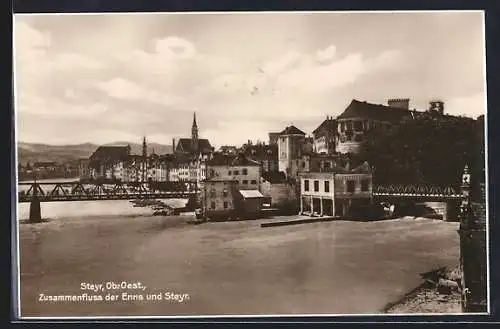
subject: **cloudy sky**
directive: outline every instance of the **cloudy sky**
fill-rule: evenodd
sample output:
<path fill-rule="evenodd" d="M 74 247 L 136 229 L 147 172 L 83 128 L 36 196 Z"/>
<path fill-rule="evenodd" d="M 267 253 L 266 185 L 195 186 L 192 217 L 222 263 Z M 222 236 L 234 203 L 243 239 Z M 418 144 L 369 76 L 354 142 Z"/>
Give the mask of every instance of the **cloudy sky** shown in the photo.
<path fill-rule="evenodd" d="M 104 143 L 119 141 L 140 142 L 144 134 L 153 142 L 171 144 L 172 138 L 189 137 L 193 114 L 196 110 L 201 137 L 208 138 L 215 146 L 240 144 L 249 139 L 267 140 L 268 132 L 281 130 L 290 123 L 309 133 L 329 115 L 335 116 L 341 113 L 353 98 L 383 104 L 390 98 L 411 98 L 411 108 L 426 109 L 429 100 L 439 98 L 445 101 L 445 112 L 475 117 L 485 112 L 483 14 L 477 13 L 310 13 L 199 14 L 16 15 L 14 25 L 16 99 L 19 141 L 51 144 Z"/>

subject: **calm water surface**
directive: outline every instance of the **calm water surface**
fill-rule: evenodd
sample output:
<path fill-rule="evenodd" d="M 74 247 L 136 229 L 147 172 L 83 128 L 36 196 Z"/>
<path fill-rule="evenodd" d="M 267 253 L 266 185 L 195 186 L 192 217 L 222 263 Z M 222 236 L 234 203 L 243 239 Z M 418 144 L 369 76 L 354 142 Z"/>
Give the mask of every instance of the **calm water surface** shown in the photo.
<path fill-rule="evenodd" d="M 377 313 L 389 302 L 396 300 L 422 282 L 418 273 L 442 266 L 455 266 L 459 256 L 457 224 L 431 220 L 407 220 L 403 219 L 367 223 L 343 221 L 268 228 L 261 228 L 259 224 L 267 220 L 187 225 L 183 217 L 149 217 L 150 208 L 133 208 L 128 201 L 107 201 L 103 202 L 76 202 L 42 203 L 42 210 L 46 217 L 53 218 L 49 222 L 35 225 L 20 224 L 22 314 L 28 316 L 156 315 L 273 314 L 356 314 Z M 140 301 L 61 303 L 38 302 L 39 294 L 81 294 L 80 282 L 120 282 L 124 280 L 133 282 L 141 281 L 150 293 L 171 292 L 190 295 L 190 299 L 181 303 L 164 301 L 156 302 Z M 27 205 L 22 204 L 20 212 L 26 215 Z"/>

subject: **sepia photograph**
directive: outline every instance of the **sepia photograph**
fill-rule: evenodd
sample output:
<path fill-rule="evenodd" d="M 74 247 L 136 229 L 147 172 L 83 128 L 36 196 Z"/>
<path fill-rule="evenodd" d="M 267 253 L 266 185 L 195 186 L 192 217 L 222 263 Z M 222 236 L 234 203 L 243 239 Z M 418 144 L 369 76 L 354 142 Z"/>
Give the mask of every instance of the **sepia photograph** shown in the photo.
<path fill-rule="evenodd" d="M 13 217 L 17 316 L 27 319 L 58 318 L 153 318 L 410 315 L 489 314 L 487 111 L 484 11 L 397 11 L 307 12 L 266 12 L 15 14 L 13 23 L 15 144 L 17 217 Z"/>

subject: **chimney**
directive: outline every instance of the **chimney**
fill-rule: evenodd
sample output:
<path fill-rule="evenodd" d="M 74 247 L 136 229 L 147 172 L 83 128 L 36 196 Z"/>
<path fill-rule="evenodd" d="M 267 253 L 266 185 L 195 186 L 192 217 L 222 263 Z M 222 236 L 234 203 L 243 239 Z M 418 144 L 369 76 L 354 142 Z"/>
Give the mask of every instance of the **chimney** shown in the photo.
<path fill-rule="evenodd" d="M 434 111 L 439 113 L 440 114 L 444 114 L 444 102 L 440 100 L 432 100 L 434 101 L 430 101 L 430 104 L 429 111 Z"/>
<path fill-rule="evenodd" d="M 175 146 L 176 146 L 175 142 L 175 138 L 172 138 L 172 153 L 175 153 Z"/>
<path fill-rule="evenodd" d="M 389 107 L 404 109 L 408 110 L 409 108 L 409 103 L 410 99 L 408 98 L 396 98 L 394 99 L 389 99 L 388 102 L 387 101 Z"/>

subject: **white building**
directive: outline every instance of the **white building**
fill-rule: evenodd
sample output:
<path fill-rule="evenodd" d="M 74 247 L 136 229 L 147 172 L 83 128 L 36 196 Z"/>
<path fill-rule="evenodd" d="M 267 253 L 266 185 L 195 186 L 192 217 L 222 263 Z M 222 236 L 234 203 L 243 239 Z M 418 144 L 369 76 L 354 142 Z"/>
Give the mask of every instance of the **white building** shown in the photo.
<path fill-rule="evenodd" d="M 372 203 L 372 175 L 370 166 L 366 162 L 360 166 L 351 170 L 347 168 L 333 168 L 329 171 L 317 172 L 300 173 L 300 213 L 304 214 L 324 216 L 345 216 L 349 210 L 354 205 L 363 205 Z"/>
<path fill-rule="evenodd" d="M 207 179 L 213 179 L 229 181 L 238 181 L 238 189 L 253 189 L 260 190 L 261 178 L 261 166 L 259 162 L 249 159 L 241 154 L 236 156 L 219 155 L 210 160 L 207 161 L 206 165 Z"/>

